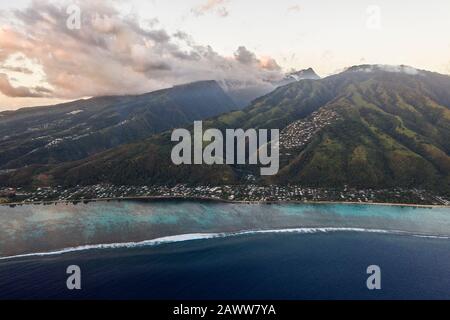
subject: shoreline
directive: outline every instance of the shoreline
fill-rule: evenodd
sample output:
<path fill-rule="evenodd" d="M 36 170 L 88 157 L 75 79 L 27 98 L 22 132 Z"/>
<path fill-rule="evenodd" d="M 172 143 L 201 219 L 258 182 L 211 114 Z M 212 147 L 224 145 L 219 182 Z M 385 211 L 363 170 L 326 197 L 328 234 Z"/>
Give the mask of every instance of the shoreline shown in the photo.
<path fill-rule="evenodd" d="M 67 200 L 36 201 L 24 202 L 20 202 L 0 203 L 0 206 L 8 206 L 37 205 L 76 204 L 93 202 L 128 201 L 146 201 L 150 202 L 157 201 L 194 201 L 217 202 L 236 204 L 253 204 L 251 205 L 264 204 L 268 205 L 277 204 L 305 204 L 309 205 L 326 204 L 340 204 L 363 205 L 392 206 L 414 207 L 425 208 L 450 208 L 450 206 L 446 205 L 419 204 L 407 203 L 370 202 L 333 201 L 312 201 L 290 200 L 244 201 L 246 200 L 232 200 L 209 197 L 203 197 L 163 196 L 131 196 L 129 197 L 107 198 L 93 198 L 89 199 Z"/>

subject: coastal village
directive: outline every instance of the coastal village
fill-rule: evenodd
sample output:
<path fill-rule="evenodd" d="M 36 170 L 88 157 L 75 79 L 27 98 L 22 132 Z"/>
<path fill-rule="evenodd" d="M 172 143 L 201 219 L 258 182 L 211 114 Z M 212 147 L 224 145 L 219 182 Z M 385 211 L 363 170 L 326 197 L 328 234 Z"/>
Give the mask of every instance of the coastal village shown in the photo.
<path fill-rule="evenodd" d="M 86 202 L 100 200 L 127 200 L 184 199 L 196 199 L 235 202 L 264 203 L 289 202 L 337 202 L 360 203 L 382 203 L 405 204 L 450 206 L 450 198 L 427 190 L 402 188 L 382 189 L 353 188 L 346 186 L 339 188 L 317 188 L 298 185 L 256 185 L 254 176 L 249 174 L 244 185 L 195 185 L 179 184 L 174 186 L 162 185 L 134 186 L 124 185 L 100 184 L 88 186 L 79 185 L 67 188 L 62 186 L 50 187 L 42 187 L 31 190 L 20 188 L 0 188 L 0 204 L 13 206 L 23 204 L 49 204 L 58 202 L 73 203 Z M 309 142 L 316 133 L 334 121 L 339 120 L 339 116 L 334 110 L 320 110 L 313 113 L 307 118 L 292 123 L 281 132 L 280 141 L 280 146 L 285 150 L 300 148 Z"/>
<path fill-rule="evenodd" d="M 40 203 L 48 204 L 56 202 L 78 203 L 99 200 L 144 199 L 199 199 L 238 202 L 272 203 L 281 202 L 340 202 L 373 203 L 394 203 L 450 206 L 450 199 L 425 190 L 396 188 L 392 189 L 358 189 L 346 187 L 339 189 L 311 188 L 295 185 L 271 185 L 265 186 L 253 184 L 240 185 L 202 186 L 192 186 L 181 184 L 174 186 L 122 186 L 103 184 L 88 186 L 77 186 L 70 188 L 56 187 L 38 188 L 34 190 L 24 190 L 20 188 L 6 188 L 0 189 L 0 204 L 9 205 Z"/>
<path fill-rule="evenodd" d="M 187 199 L 197 199 L 236 202 L 263 203 L 290 202 L 338 202 L 361 203 L 387 203 L 450 206 L 450 198 L 426 190 L 401 188 L 385 189 L 358 189 L 345 186 L 341 188 L 318 188 L 295 185 L 256 185 L 254 176 L 248 175 L 245 185 L 222 185 L 216 186 L 179 184 L 174 186 L 160 185 L 138 186 L 102 184 L 87 186 L 78 185 L 68 188 L 62 186 L 52 187 L 42 187 L 31 190 L 19 188 L 6 188 L 0 189 L 0 204 L 8 205 L 33 204 L 39 203 L 48 204 L 59 202 L 74 203 L 102 200 L 118 200 Z M 301 119 L 290 124 L 281 132 L 280 145 L 285 151 L 305 146 L 315 134 L 332 122 L 340 119 L 339 115 L 333 110 L 322 109 L 313 113 L 306 119 Z M 283 155 L 290 156 L 288 152 Z"/>

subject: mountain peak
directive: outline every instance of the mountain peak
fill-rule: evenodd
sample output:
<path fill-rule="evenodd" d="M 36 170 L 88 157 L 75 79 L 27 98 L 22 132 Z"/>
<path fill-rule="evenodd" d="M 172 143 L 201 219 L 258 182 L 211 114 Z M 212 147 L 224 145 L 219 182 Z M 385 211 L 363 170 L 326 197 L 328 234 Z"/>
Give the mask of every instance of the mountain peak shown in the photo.
<path fill-rule="evenodd" d="M 322 78 L 310 67 L 310 68 L 294 71 L 292 71 L 286 74 L 284 78 L 276 83 L 273 84 L 277 87 L 279 87 L 285 85 L 302 80 L 318 80 Z"/>
<path fill-rule="evenodd" d="M 313 68 L 309 67 L 311 68 L 303 69 L 298 71 L 294 71 L 287 74 L 287 77 L 295 79 L 297 81 L 305 79 L 314 79 L 314 80 L 322 78 L 313 70 Z"/>
<path fill-rule="evenodd" d="M 358 65 L 352 66 L 346 69 L 344 72 L 387 72 L 400 73 L 404 73 L 412 75 L 420 74 L 420 70 L 417 69 L 413 67 L 405 65 L 396 65 L 374 64 L 364 64 L 362 65 Z"/>
<path fill-rule="evenodd" d="M 202 80 L 201 81 L 197 81 L 181 84 L 172 86 L 174 87 L 172 88 L 199 88 L 216 87 L 220 87 L 217 81 L 213 80 Z"/>

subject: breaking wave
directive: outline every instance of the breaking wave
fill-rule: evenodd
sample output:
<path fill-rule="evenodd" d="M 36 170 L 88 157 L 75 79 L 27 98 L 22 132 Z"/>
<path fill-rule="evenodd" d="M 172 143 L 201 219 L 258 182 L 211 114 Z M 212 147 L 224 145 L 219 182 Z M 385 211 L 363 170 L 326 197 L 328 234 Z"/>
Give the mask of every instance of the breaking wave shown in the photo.
<path fill-rule="evenodd" d="M 90 250 L 101 249 L 133 248 L 158 245 L 172 243 L 196 240 L 201 240 L 222 238 L 256 234 L 279 233 L 297 233 L 308 234 L 319 233 L 342 232 L 357 232 L 402 235 L 413 236 L 423 238 L 446 239 L 450 239 L 450 236 L 442 235 L 436 235 L 418 234 L 397 230 L 372 229 L 344 227 L 307 227 L 303 228 L 270 229 L 262 230 L 247 230 L 234 232 L 212 233 L 194 233 L 169 236 L 136 242 L 128 242 L 104 244 L 82 245 L 83 246 L 70 247 L 52 251 L 14 255 L 10 256 L 0 257 L 0 261 L 9 259 L 29 257 L 58 255 L 67 253 Z"/>

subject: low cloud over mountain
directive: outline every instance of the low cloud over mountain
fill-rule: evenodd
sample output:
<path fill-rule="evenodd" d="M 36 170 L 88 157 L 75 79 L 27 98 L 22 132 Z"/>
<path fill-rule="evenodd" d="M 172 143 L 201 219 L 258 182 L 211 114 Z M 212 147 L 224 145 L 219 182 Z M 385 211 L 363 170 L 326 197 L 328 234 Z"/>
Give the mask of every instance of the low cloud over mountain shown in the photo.
<path fill-rule="evenodd" d="M 126 94 L 137 94 L 178 84 L 207 79 L 222 81 L 238 80 L 243 86 L 258 87 L 267 87 L 272 82 L 284 77 L 276 61 L 269 57 L 259 58 L 243 46 L 238 48 L 234 56 L 230 57 L 222 56 L 209 46 L 196 44 L 190 36 L 182 32 L 171 34 L 159 27 L 157 19 L 144 21 L 135 16 L 124 16 L 112 6 L 103 1 L 79 1 L 81 22 L 80 29 L 71 29 L 67 27 L 67 20 L 70 15 L 69 2 L 51 2 L 33 1 L 29 7 L 11 12 L 2 12 L 0 18 L 5 22 L 0 29 L 0 66 L 5 74 L 1 78 L 0 92 L 8 96 L 47 96 L 68 99 L 91 96 Z M 37 70 L 41 70 L 39 83 L 29 86 L 13 80 L 6 67 L 12 68 L 10 61 L 18 57 L 28 60 Z"/>

